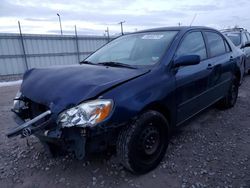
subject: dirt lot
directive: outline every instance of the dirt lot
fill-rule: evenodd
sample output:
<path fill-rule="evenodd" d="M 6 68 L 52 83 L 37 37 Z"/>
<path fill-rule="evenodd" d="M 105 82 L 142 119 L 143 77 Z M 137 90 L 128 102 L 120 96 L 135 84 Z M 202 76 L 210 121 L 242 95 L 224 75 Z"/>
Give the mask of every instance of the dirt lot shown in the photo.
<path fill-rule="evenodd" d="M 18 138 L 8 139 L 5 135 L 7 128 L 16 126 L 11 117 L 10 109 L 12 104 L 12 100 L 18 88 L 17 86 L 7 87 L 0 87 L 0 187 L 109 187 L 140 187 L 144 188 L 159 187 L 236 187 L 250 187 L 250 76 L 248 76 L 241 87 L 237 104 L 234 108 L 226 111 L 220 111 L 212 107 L 194 119 L 174 135 L 166 155 L 164 159 L 158 168 L 150 173 L 142 176 L 136 176 L 131 174 L 125 170 L 118 164 L 115 155 L 107 154 L 96 155 L 86 162 L 74 159 L 71 155 L 54 158 L 50 157 L 36 138 L 32 137 L 27 140 Z"/>

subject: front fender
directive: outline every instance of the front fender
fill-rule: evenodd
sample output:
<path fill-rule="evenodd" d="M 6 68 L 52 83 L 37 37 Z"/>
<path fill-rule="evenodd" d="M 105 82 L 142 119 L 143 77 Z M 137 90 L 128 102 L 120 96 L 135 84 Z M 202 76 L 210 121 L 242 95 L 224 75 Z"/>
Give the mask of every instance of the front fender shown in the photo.
<path fill-rule="evenodd" d="M 111 90 L 103 95 L 104 98 L 110 98 L 114 100 L 115 107 L 113 113 L 108 122 L 108 124 L 119 124 L 123 123 L 132 119 L 142 112 L 145 108 L 149 107 L 153 104 L 159 103 L 165 108 L 171 110 L 171 114 L 174 116 L 176 112 L 174 95 L 175 89 L 175 81 L 174 76 L 172 76 L 163 71 L 155 71 L 138 78 L 130 81 Z"/>

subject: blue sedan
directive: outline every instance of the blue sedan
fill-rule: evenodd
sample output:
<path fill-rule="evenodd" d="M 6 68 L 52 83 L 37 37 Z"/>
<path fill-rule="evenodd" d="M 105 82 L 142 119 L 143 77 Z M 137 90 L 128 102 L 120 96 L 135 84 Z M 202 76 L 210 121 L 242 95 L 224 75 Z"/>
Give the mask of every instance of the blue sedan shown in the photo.
<path fill-rule="evenodd" d="M 78 159 L 84 159 L 89 153 L 102 151 L 110 147 L 115 146 L 121 163 L 129 170 L 134 173 L 141 174 L 148 172 L 156 167 L 165 155 L 172 131 L 194 116 L 208 107 L 216 103 L 218 107 L 224 109 L 233 107 L 236 103 L 241 75 L 239 63 L 244 55 L 223 35 L 219 31 L 205 27 L 168 27 L 147 30 L 124 35 L 112 41 L 95 52 L 78 65 L 51 68 L 31 69 L 24 74 L 22 85 L 14 101 L 14 105 L 12 110 L 19 125 L 8 132 L 6 136 L 11 137 L 19 135 L 26 137 L 33 134 L 55 154 L 61 150 L 73 152 Z"/>

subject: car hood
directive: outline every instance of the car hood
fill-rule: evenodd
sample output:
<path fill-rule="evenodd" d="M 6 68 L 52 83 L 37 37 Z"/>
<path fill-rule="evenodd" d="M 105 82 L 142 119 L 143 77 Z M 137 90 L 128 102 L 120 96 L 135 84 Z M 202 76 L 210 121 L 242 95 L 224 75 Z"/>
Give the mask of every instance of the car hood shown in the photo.
<path fill-rule="evenodd" d="M 102 93 L 116 86 L 149 72 L 149 70 L 141 69 L 132 69 L 120 67 L 110 67 L 98 65 L 88 65 L 84 65 L 68 66 L 60 67 L 37 69 L 32 69 L 28 71 L 24 74 L 23 81 L 21 88 L 21 92 L 24 96 L 37 103 L 42 104 L 50 108 L 53 113 L 58 113 L 65 109 L 76 105 L 83 101 L 93 99 L 97 97 Z"/>

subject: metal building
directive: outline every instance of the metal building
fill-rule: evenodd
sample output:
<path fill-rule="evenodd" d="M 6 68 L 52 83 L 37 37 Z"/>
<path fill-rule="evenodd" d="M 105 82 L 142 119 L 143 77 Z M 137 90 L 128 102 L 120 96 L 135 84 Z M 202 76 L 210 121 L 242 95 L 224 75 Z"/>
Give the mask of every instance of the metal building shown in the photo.
<path fill-rule="evenodd" d="M 87 36 L 61 35 L 45 35 L 23 34 L 22 36 L 18 34 L 0 34 L 0 75 L 11 75 L 20 74 L 24 73 L 27 69 L 45 67 L 57 65 L 61 65 L 76 64 L 90 54 L 100 47 L 108 42 L 108 38 L 103 36 Z"/>

